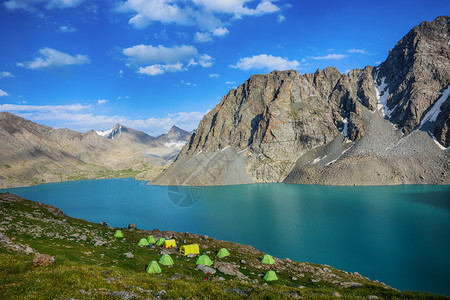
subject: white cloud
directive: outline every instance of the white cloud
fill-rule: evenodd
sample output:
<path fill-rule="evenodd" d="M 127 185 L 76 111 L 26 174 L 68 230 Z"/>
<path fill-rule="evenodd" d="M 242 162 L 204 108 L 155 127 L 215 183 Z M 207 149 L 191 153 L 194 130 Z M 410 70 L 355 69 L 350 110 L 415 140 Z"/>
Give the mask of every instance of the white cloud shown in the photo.
<path fill-rule="evenodd" d="M 206 68 L 207 67 L 211 67 L 212 65 L 212 57 L 206 54 L 204 54 L 200 56 L 199 63 L 202 67 Z"/>
<path fill-rule="evenodd" d="M 10 0 L 3 3 L 6 9 L 11 11 L 16 10 L 24 10 L 30 12 L 36 12 L 42 5 L 46 9 L 53 9 L 58 8 L 58 9 L 75 7 L 82 3 L 85 0 Z"/>
<path fill-rule="evenodd" d="M 277 20 L 280 24 L 281 23 L 285 21 L 286 19 L 286 17 L 284 15 L 280 14 L 279 16 L 278 14 Z"/>
<path fill-rule="evenodd" d="M 272 13 L 280 10 L 280 8 L 272 3 L 272 1 L 268 0 L 264 0 L 260 1 L 256 8 L 252 9 L 243 5 L 247 2 L 251 2 L 251 0 L 218 0 L 214 1 L 208 0 L 192 0 L 197 6 L 203 7 L 207 11 L 211 11 L 219 13 L 226 13 L 238 15 L 255 15 L 259 14 Z"/>
<path fill-rule="evenodd" d="M 8 93 L 0 89 L 0 97 L 4 96 L 8 96 Z"/>
<path fill-rule="evenodd" d="M 312 59 L 319 60 L 337 60 L 342 59 L 346 57 L 346 55 L 342 54 L 327 54 L 329 55 L 321 56 L 311 57 Z"/>
<path fill-rule="evenodd" d="M 108 102 L 109 102 L 109 100 L 103 99 L 99 99 L 97 102 L 97 104 L 104 104 Z"/>
<path fill-rule="evenodd" d="M 265 54 L 260 54 L 262 55 L 257 55 L 250 57 L 241 58 L 235 65 L 230 65 L 230 67 L 239 69 L 244 70 L 257 69 L 278 70 L 294 69 L 299 66 L 299 62 L 296 60 L 290 61 L 286 58 L 279 57 Z"/>
<path fill-rule="evenodd" d="M 137 73 L 142 74 L 153 76 L 162 74 L 166 72 L 174 72 L 187 70 L 183 68 L 183 64 L 179 62 L 175 64 L 156 64 L 144 67 L 140 67 L 137 72 Z"/>
<path fill-rule="evenodd" d="M 26 68 L 33 69 L 41 69 L 46 68 L 61 67 L 71 65 L 77 65 L 86 64 L 90 62 L 89 56 L 78 54 L 74 56 L 49 48 L 43 48 L 39 50 L 40 56 L 33 61 L 25 62 L 18 63 L 18 65 Z"/>
<path fill-rule="evenodd" d="M 196 48 L 192 46 L 182 45 L 183 46 L 166 47 L 162 45 L 156 46 L 149 45 L 145 45 L 141 44 L 128 48 L 123 49 L 122 53 L 130 59 L 133 63 L 138 64 L 161 63 L 171 64 L 180 61 L 188 61 L 192 58 L 198 56 L 198 52 Z"/>
<path fill-rule="evenodd" d="M 212 41 L 212 38 L 211 33 L 207 32 L 196 32 L 195 37 L 194 35 L 194 40 L 197 42 L 208 42 Z"/>
<path fill-rule="evenodd" d="M 213 30 L 213 35 L 216 36 L 224 36 L 228 34 L 229 32 L 227 28 L 223 27 L 219 28 L 217 28 Z"/>
<path fill-rule="evenodd" d="M 131 128 L 144 131 L 152 135 L 158 135 L 166 132 L 170 129 L 172 125 L 176 125 L 186 130 L 192 130 L 197 128 L 199 122 L 208 111 L 204 112 L 183 112 L 171 113 L 161 117 L 154 117 L 146 119 L 134 119 L 124 116 L 110 116 L 100 115 L 90 112 L 94 107 L 90 105 L 83 105 L 79 104 L 69 105 L 60 105 L 54 106 L 50 105 L 36 106 L 31 105 L 1 104 L 0 111 L 8 111 L 19 115 L 33 121 L 48 124 L 57 128 L 68 128 L 80 131 L 87 131 L 92 129 L 99 130 L 106 130 L 112 128 L 113 125 L 118 123 Z"/>
<path fill-rule="evenodd" d="M 235 81 L 226 81 L 225 83 L 228 85 L 232 85 L 236 83 Z"/>
<path fill-rule="evenodd" d="M 10 77 L 14 77 L 14 75 L 9 72 L 5 71 L 1 71 L 3 72 L 0 72 L 0 79 Z"/>
<path fill-rule="evenodd" d="M 120 78 L 122 78 L 124 73 L 124 71 L 123 70 L 119 70 L 119 72 L 118 73 Z"/>
<path fill-rule="evenodd" d="M 127 56 L 131 63 L 139 66 L 137 73 L 140 74 L 144 74 L 153 76 L 170 72 L 185 71 L 189 67 L 199 65 L 206 68 L 212 66 L 212 57 L 206 54 L 200 55 L 195 47 L 186 45 L 170 47 L 166 47 L 161 45 L 155 47 L 151 45 L 138 45 L 128 48 L 122 50 L 123 54 Z M 185 67 L 184 63 L 188 63 Z"/>
<path fill-rule="evenodd" d="M 35 105 L 27 105 L 5 104 L 0 104 L 0 111 L 5 111 L 26 112 L 54 112 L 52 113 L 64 111 L 72 112 L 84 110 L 89 109 L 93 106 L 89 105 L 82 105 L 78 103 L 77 104 L 65 105 L 43 105 L 39 106 Z"/>
<path fill-rule="evenodd" d="M 367 54 L 367 51 L 360 49 L 356 49 L 355 48 L 347 50 L 347 52 L 351 53 L 366 54 Z"/>
<path fill-rule="evenodd" d="M 278 0 L 193 0 L 189 1 L 181 0 L 128 0 L 120 6 L 119 11 L 126 13 L 131 13 L 135 15 L 129 19 L 129 23 L 139 29 L 145 28 L 153 22 L 170 23 L 187 26 L 193 26 L 211 32 L 243 16 L 255 16 L 277 12 L 282 9 L 273 3 Z M 251 3 L 253 4 L 258 3 L 255 8 L 249 8 L 244 4 Z"/>
<path fill-rule="evenodd" d="M 218 78 L 219 76 L 219 74 L 218 74 L 212 73 L 214 74 L 209 74 L 209 77 L 214 78 Z"/>
<path fill-rule="evenodd" d="M 67 26 L 63 25 L 65 26 L 60 26 L 59 29 L 60 32 L 64 33 L 68 33 L 75 32 L 76 30 L 75 28 L 70 26 L 71 25 Z"/>

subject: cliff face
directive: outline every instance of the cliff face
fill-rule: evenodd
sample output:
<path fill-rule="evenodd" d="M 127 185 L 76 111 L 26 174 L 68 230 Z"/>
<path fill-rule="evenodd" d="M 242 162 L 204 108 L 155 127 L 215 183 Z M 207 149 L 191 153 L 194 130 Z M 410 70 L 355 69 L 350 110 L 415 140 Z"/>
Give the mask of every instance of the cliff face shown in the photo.
<path fill-rule="evenodd" d="M 449 147 L 449 103 L 446 91 L 450 81 L 449 17 L 440 17 L 431 23 L 425 22 L 413 28 L 391 51 L 386 61 L 376 68 L 369 66 L 362 70 L 357 69 L 343 75 L 336 69 L 331 67 L 304 75 L 292 70 L 253 76 L 238 88 L 230 91 L 213 110 L 206 115 L 200 123 L 197 131 L 182 150 L 174 164 L 155 180 L 157 184 L 179 184 L 194 185 L 235 184 L 255 182 L 288 182 L 340 184 L 448 183 L 448 150 L 442 150 L 432 141 L 432 134 L 443 147 Z M 431 157 L 423 162 L 417 154 L 426 149 Z M 436 169 L 427 175 L 425 170 L 430 168 Z M 409 171 L 406 166 L 413 163 Z M 354 173 L 351 177 L 346 170 Z"/>

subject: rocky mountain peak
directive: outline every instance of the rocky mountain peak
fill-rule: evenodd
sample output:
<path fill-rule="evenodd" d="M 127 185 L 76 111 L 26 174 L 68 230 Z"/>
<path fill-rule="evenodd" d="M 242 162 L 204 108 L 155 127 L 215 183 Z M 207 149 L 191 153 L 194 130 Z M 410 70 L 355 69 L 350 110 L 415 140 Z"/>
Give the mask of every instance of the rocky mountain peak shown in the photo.
<path fill-rule="evenodd" d="M 365 163 L 364 176 L 353 178 L 357 182 L 375 182 L 385 184 L 394 177 L 399 182 L 419 182 L 424 164 L 411 174 L 404 174 L 404 167 L 398 164 L 410 165 L 408 155 L 428 151 L 434 155 L 430 160 L 436 170 L 445 170 L 430 177 L 428 182 L 438 182 L 440 177 L 445 175 L 450 162 L 440 160 L 445 156 L 428 135 L 434 135 L 441 146 L 448 147 L 450 139 L 449 103 L 447 90 L 450 80 L 449 17 L 440 17 L 430 23 L 424 22 L 414 28 L 391 50 L 387 59 L 378 67 L 369 66 L 342 74 L 335 68 L 331 67 L 308 74 L 301 75 L 296 71 L 290 70 L 254 75 L 222 98 L 219 104 L 202 119 L 196 132 L 182 150 L 174 163 L 156 182 L 166 182 L 176 175 L 178 181 L 190 185 L 217 184 L 234 184 L 256 182 L 279 182 L 284 180 L 303 183 L 332 182 L 350 170 L 359 175 L 359 165 Z M 208 167 L 206 172 L 197 171 L 200 163 Z M 396 152 L 405 145 L 409 145 L 408 151 Z M 385 169 L 385 177 L 380 175 L 380 165 Z M 339 172 L 334 165 L 343 167 Z"/>

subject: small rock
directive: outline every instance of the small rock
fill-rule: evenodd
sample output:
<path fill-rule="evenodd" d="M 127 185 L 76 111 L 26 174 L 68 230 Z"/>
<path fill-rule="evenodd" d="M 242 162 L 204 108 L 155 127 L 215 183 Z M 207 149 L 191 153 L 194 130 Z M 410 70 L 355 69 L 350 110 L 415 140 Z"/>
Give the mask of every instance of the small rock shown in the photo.
<path fill-rule="evenodd" d="M 217 279 L 221 281 L 226 281 L 224 280 L 226 279 L 221 276 L 220 275 Z"/>
<path fill-rule="evenodd" d="M 215 274 L 216 272 L 216 270 L 215 269 L 205 265 L 199 264 L 201 265 L 197 265 L 196 270 L 200 270 L 204 272 L 206 274 Z"/>
<path fill-rule="evenodd" d="M 131 231 L 133 231 L 137 229 L 137 226 L 133 223 L 131 223 L 128 225 L 128 229 Z"/>
<path fill-rule="evenodd" d="M 206 240 L 209 239 L 209 236 L 205 235 L 202 237 Z"/>
<path fill-rule="evenodd" d="M 250 282 L 257 284 L 259 283 L 259 280 L 258 279 L 254 279 Z"/>
<path fill-rule="evenodd" d="M 342 295 L 336 291 L 333 291 L 332 294 L 332 296 L 337 297 L 342 297 Z"/>
<path fill-rule="evenodd" d="M 167 295 L 167 293 L 164 289 L 160 291 L 159 290 L 159 295 L 163 296 Z"/>
<path fill-rule="evenodd" d="M 311 279 L 311 282 L 316 283 L 319 281 L 315 279 Z"/>
<path fill-rule="evenodd" d="M 128 253 L 123 253 L 124 256 L 128 258 L 132 258 L 135 256 L 130 252 L 126 252 Z"/>
<path fill-rule="evenodd" d="M 36 267 L 43 267 L 51 265 L 54 262 L 55 258 L 49 255 L 45 254 L 36 253 L 35 257 L 33 259 L 33 265 Z"/>
<path fill-rule="evenodd" d="M 324 267 L 323 270 L 327 272 L 331 272 L 331 269 L 330 269 L 326 267 Z"/>
<path fill-rule="evenodd" d="M 178 273 L 176 273 L 170 277 L 169 276 L 169 280 L 176 280 L 182 278 L 182 275 Z"/>
<path fill-rule="evenodd" d="M 242 264 L 246 264 L 246 261 L 242 259 L 243 260 L 240 260 L 241 265 Z"/>
<path fill-rule="evenodd" d="M 188 258 L 192 258 L 196 256 L 196 254 L 188 254 L 187 256 Z"/>
<path fill-rule="evenodd" d="M 379 299 L 377 296 L 373 295 L 369 295 L 368 298 L 370 300 L 375 300 Z"/>
<path fill-rule="evenodd" d="M 290 262 L 288 263 L 292 262 L 292 260 L 288 258 L 283 259 L 287 262 Z"/>
<path fill-rule="evenodd" d="M 297 277 L 292 277 L 291 280 L 293 281 L 297 281 L 298 280 Z"/>

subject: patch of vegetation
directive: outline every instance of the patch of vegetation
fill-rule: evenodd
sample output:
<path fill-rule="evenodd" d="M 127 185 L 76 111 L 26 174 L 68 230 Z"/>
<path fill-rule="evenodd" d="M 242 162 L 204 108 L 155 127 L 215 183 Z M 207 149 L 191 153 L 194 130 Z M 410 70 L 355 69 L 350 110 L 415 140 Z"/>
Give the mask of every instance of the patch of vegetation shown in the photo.
<path fill-rule="evenodd" d="M 55 262 L 48 267 L 34 267 L 32 261 L 34 255 L 11 251 L 0 243 L 0 299 L 23 298 L 51 299 L 55 298 L 62 299 L 72 298 L 81 299 L 137 298 L 135 299 L 158 297 L 164 298 L 231 299 L 251 298 L 256 299 L 289 299 L 295 297 L 328 299 L 337 292 L 345 298 L 358 299 L 366 299 L 370 295 L 385 299 L 437 299 L 441 297 L 432 294 L 412 292 L 401 292 L 376 282 L 371 281 L 357 273 L 350 273 L 319 265 L 276 259 L 274 265 L 264 265 L 259 261 L 264 254 L 251 247 L 214 239 L 196 234 L 185 233 L 122 229 L 125 238 L 117 239 L 113 235 L 116 229 L 65 216 L 59 211 L 43 204 L 22 199 L 9 194 L 0 194 L 0 232 L 13 239 L 15 244 L 26 244 L 38 251 L 55 257 Z M 161 247 L 137 247 L 137 241 L 151 234 L 155 237 L 175 238 L 178 244 L 199 243 L 201 254 L 207 254 L 212 260 L 227 263 L 243 274 L 242 279 L 217 271 L 214 276 L 195 269 L 196 257 L 187 257 L 172 249 L 165 249 Z M 147 274 L 144 269 L 151 261 L 160 259 L 163 251 L 169 252 L 174 262 L 173 266 L 161 266 L 162 274 Z M 265 283 L 261 275 L 272 269 L 276 271 L 279 280 Z M 221 247 L 227 248 L 232 255 L 219 259 L 215 255 Z M 133 257 L 129 258 L 124 253 L 131 253 Z"/>
<path fill-rule="evenodd" d="M 4 167 L 8 169 L 12 168 L 11 167 L 10 165 L 6 164 L 4 164 Z"/>

